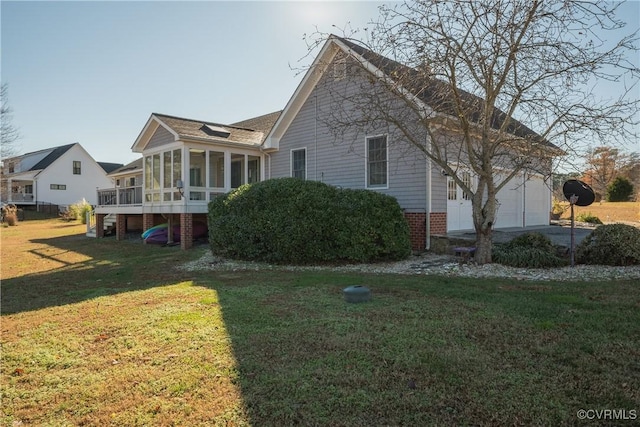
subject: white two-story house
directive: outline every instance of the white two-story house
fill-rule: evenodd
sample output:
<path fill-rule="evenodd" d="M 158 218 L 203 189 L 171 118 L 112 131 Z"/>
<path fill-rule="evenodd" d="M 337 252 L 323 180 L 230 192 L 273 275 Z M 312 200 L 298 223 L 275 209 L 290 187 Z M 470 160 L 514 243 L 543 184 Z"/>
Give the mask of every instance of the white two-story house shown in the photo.
<path fill-rule="evenodd" d="M 96 188 L 102 188 L 110 185 L 111 181 L 107 174 L 122 165 L 111 163 L 97 163 L 88 152 L 78 143 L 41 150 L 4 159 L 2 170 L 2 202 L 25 207 L 32 206 L 39 209 L 42 205 L 58 205 L 61 210 L 72 204 L 85 200 L 94 206 L 97 202 Z"/>

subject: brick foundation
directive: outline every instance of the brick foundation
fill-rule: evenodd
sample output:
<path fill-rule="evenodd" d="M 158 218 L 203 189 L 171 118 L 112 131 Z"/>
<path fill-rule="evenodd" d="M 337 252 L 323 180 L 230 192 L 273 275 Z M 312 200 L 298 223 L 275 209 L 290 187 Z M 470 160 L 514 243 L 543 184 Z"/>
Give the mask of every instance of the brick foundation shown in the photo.
<path fill-rule="evenodd" d="M 126 236 L 126 215 L 124 214 L 116 214 L 116 240 L 124 240 Z"/>
<path fill-rule="evenodd" d="M 409 225 L 410 233 L 411 247 L 413 251 L 424 251 L 426 246 L 426 213 L 417 213 L 405 212 L 404 215 Z M 430 235 L 442 235 L 446 234 L 447 226 L 446 212 L 432 212 L 430 215 Z"/>
<path fill-rule="evenodd" d="M 447 231 L 447 212 L 431 212 L 430 215 L 430 235 L 445 235 Z"/>
<path fill-rule="evenodd" d="M 95 226 L 96 234 L 96 238 L 103 238 L 104 236 L 104 218 L 107 216 L 104 214 L 96 214 L 95 219 L 96 223 Z"/>
<path fill-rule="evenodd" d="M 143 220 L 143 230 L 145 231 L 154 226 L 154 214 L 150 213 L 145 213 L 144 212 L 142 222 Z"/>
<path fill-rule="evenodd" d="M 404 215 L 409 225 L 410 235 L 411 247 L 413 251 L 422 251 L 425 249 L 426 241 L 426 213 L 413 213 L 405 212 Z"/>
<path fill-rule="evenodd" d="M 190 249 L 193 245 L 193 214 L 187 213 L 181 213 L 180 216 L 180 224 L 181 232 L 180 239 L 181 249 L 185 250 Z"/>

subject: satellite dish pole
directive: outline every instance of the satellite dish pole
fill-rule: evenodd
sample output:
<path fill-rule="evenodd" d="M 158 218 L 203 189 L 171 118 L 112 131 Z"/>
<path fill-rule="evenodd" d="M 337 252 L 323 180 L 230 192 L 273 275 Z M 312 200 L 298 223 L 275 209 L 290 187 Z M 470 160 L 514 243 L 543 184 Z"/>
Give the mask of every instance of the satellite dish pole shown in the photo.
<path fill-rule="evenodd" d="M 580 196 L 573 194 L 569 197 L 570 205 L 571 224 L 570 233 L 570 263 L 571 267 L 575 267 L 575 223 L 574 210 L 574 206 L 577 202 Z"/>
<path fill-rule="evenodd" d="M 588 206 L 592 204 L 595 199 L 595 194 L 589 185 L 579 180 L 572 179 L 565 182 L 563 186 L 563 192 L 565 197 L 570 203 L 571 220 L 570 241 L 570 257 L 571 267 L 574 267 L 575 263 L 575 228 L 574 205 L 581 206 Z"/>

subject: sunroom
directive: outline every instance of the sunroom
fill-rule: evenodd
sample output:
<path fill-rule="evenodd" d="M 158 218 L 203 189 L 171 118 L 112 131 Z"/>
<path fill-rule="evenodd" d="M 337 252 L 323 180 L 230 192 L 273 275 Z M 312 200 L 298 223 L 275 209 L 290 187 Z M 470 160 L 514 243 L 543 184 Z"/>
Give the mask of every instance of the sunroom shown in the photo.
<path fill-rule="evenodd" d="M 184 147 L 160 151 L 144 155 L 144 198 L 143 205 L 151 207 L 177 203 L 181 205 L 204 206 L 218 195 L 226 193 L 246 183 L 254 183 L 264 179 L 263 158 L 259 151 L 247 149 L 233 148 L 218 145 L 185 143 Z"/>
<path fill-rule="evenodd" d="M 254 183 L 265 179 L 265 155 L 260 148 L 266 134 L 278 116 L 279 112 L 231 125 L 225 125 L 153 113 L 132 147 L 132 151 L 143 154 L 137 167 L 112 176 L 115 188 L 98 190 L 100 194 L 113 194 L 113 197 L 98 198 L 102 200 L 111 200 L 110 204 L 99 204 L 96 209 L 96 235 L 100 236 L 103 222 L 107 216 L 116 216 L 116 237 L 120 239 L 130 230 L 128 224 L 140 224 L 140 228 L 145 231 L 161 223 L 166 223 L 171 231 L 176 224 L 181 246 L 186 249 L 193 243 L 191 232 L 196 222 L 206 222 L 208 203 L 217 196 L 226 193 L 247 183 Z M 141 184 L 141 200 L 137 197 L 122 197 Z"/>

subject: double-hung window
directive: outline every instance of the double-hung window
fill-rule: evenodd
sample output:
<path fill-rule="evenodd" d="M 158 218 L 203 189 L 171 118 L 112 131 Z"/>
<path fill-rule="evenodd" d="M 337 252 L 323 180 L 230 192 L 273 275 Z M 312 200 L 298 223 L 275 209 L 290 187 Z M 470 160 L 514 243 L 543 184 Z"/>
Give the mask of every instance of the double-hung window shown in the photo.
<path fill-rule="evenodd" d="M 81 173 L 81 161 L 73 161 L 73 174 L 76 175 L 80 175 Z"/>
<path fill-rule="evenodd" d="M 291 177 L 297 178 L 305 180 L 306 178 L 306 148 L 291 150 Z"/>
<path fill-rule="evenodd" d="M 368 137 L 366 140 L 367 164 L 367 188 L 383 188 L 388 186 L 388 150 L 387 137 L 385 134 L 380 136 Z"/>

